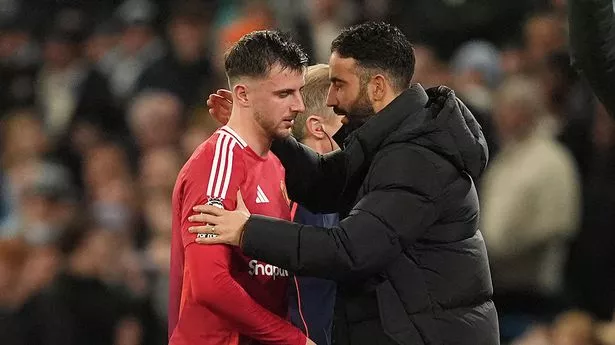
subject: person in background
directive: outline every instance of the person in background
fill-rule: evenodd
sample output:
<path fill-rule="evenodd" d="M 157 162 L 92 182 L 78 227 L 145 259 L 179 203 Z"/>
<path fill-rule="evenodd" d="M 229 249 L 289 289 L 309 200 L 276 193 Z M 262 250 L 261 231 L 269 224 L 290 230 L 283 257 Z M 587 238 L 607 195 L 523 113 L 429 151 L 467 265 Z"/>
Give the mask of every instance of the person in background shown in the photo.
<path fill-rule="evenodd" d="M 563 267 L 568 243 L 578 228 L 580 212 L 580 183 L 574 159 L 568 150 L 555 138 L 554 121 L 547 112 L 544 97 L 536 80 L 517 77 L 506 81 L 497 94 L 494 120 L 502 143 L 502 150 L 486 171 L 482 184 L 482 203 L 481 226 L 487 246 L 492 270 L 495 294 L 494 300 L 499 309 L 503 338 L 515 337 L 518 331 L 511 329 L 515 325 L 548 319 L 559 312 Z"/>
<path fill-rule="evenodd" d="M 332 108 L 326 106 L 326 101 L 329 85 L 329 66 L 324 64 L 310 66 L 307 71 L 305 85 L 303 92 L 305 111 L 299 113 L 294 122 L 292 129 L 293 138 L 317 152 L 323 155 L 336 150 L 340 147 L 332 138 L 342 126 L 341 117 L 335 114 Z M 310 277 L 296 277 L 298 293 L 291 287 L 289 295 L 289 309 L 292 322 L 300 328 L 307 327 L 307 334 L 318 344 L 326 345 L 331 343 L 332 324 L 336 289 L 336 284 L 329 280 Z M 292 202 L 294 213 L 293 221 L 303 224 L 326 227 L 336 226 L 340 219 L 336 213 L 326 214 L 314 214 L 304 207 Z"/>

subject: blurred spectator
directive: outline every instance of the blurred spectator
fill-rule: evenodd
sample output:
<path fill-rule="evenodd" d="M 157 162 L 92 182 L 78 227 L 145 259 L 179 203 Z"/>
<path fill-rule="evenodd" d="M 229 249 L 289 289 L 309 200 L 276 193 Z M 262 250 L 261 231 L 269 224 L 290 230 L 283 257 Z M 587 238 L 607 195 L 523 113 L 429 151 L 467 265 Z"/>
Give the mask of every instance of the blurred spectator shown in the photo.
<path fill-rule="evenodd" d="M 331 42 L 335 39 L 342 29 L 356 22 L 357 16 L 357 11 L 353 1 L 345 0 L 308 0 L 306 3 L 307 16 L 303 13 L 295 20 L 294 31 L 297 33 L 299 41 L 305 49 L 312 64 L 321 63 L 328 63 L 331 53 L 330 48 Z"/>
<path fill-rule="evenodd" d="M 136 142 L 138 152 L 143 153 L 155 148 L 174 146 L 178 145 L 181 132 L 181 127 L 184 109 L 184 105 L 179 98 L 168 92 L 151 90 L 142 92 L 133 99 L 128 112 L 128 119 L 131 132 Z"/>
<path fill-rule="evenodd" d="M 178 174 L 183 164 L 183 160 L 174 148 L 159 148 L 147 152 L 142 158 L 140 162 L 140 181 L 144 195 L 161 194 L 169 196 L 174 186 Z"/>
<path fill-rule="evenodd" d="M 426 45 L 414 45 L 415 61 L 415 72 L 413 77 L 413 81 L 422 85 L 423 87 L 428 88 L 435 87 L 441 85 L 451 85 L 452 82 L 449 67 L 447 63 L 441 59 L 431 47 Z"/>
<path fill-rule="evenodd" d="M 2 147 L 2 164 L 5 169 L 9 169 L 15 165 L 32 158 L 42 158 L 45 153 L 49 150 L 49 144 L 44 130 L 42 121 L 36 112 L 32 109 L 22 108 L 24 109 L 16 109 L 8 113 L 1 125 L 0 149 Z"/>
<path fill-rule="evenodd" d="M 500 83 L 502 76 L 500 52 L 495 46 L 485 41 L 470 41 L 460 46 L 453 56 L 450 63 L 453 77 L 453 86 L 458 95 L 470 109 L 482 127 L 489 149 L 490 159 L 494 158 L 498 150 L 498 142 L 492 120 L 493 96 L 494 90 Z"/>
<path fill-rule="evenodd" d="M 242 36 L 253 31 L 269 29 L 276 26 L 274 15 L 266 0 L 238 0 L 237 2 L 241 5 L 235 18 L 220 29 L 214 43 L 215 51 L 213 59 L 214 66 L 216 70 L 216 75 L 224 75 L 223 57 L 225 52 L 230 48 L 232 44 L 239 40 Z"/>
<path fill-rule="evenodd" d="M 41 159 L 49 147 L 43 127 L 42 122 L 31 109 L 18 109 L 9 113 L 0 124 L 0 164 L 2 168 L 0 174 L 2 182 L 0 186 L 0 204 L 3 208 L 0 214 L 0 237 L 11 236 L 17 230 L 19 221 L 19 201 L 21 197 L 21 192 L 28 179 L 33 175 L 27 173 L 32 170 L 32 162 Z"/>
<path fill-rule="evenodd" d="M 43 53 L 44 61 L 37 80 L 37 97 L 43 116 L 47 132 L 51 139 L 56 143 L 69 137 L 74 127 L 84 121 L 94 123 L 105 130 L 121 128 L 121 119 L 114 109 L 111 95 L 105 78 L 96 70 L 91 68 L 83 58 L 81 47 L 84 37 L 84 28 L 78 25 L 83 21 L 82 14 L 73 10 L 59 13 L 56 23 L 45 36 Z M 65 23 L 67 21 L 77 21 L 76 28 Z"/>
<path fill-rule="evenodd" d="M 127 0 L 116 12 L 122 23 L 122 30 L 119 45 L 105 55 L 101 64 L 103 72 L 108 76 L 114 97 L 121 104 L 126 104 L 136 91 L 137 83 L 143 72 L 158 60 L 164 56 L 165 50 L 162 40 L 157 35 L 153 26 L 155 20 L 156 8 L 149 0 Z"/>
<path fill-rule="evenodd" d="M 184 162 L 191 156 L 195 149 L 217 130 L 221 125 L 209 115 L 208 110 L 207 108 L 197 108 L 189 119 L 188 124 L 183 133 L 180 142 L 182 162 Z"/>
<path fill-rule="evenodd" d="M 85 183 L 85 195 L 91 200 L 96 200 L 101 193 L 114 181 L 122 181 L 131 179 L 131 170 L 128 156 L 121 146 L 112 142 L 105 142 L 91 148 L 87 153 L 85 157 L 83 172 L 84 174 L 83 179 Z"/>
<path fill-rule="evenodd" d="M 456 92 L 463 96 L 465 102 L 481 112 L 491 112 L 492 104 L 492 90 L 498 86 L 502 75 L 501 66 L 500 54 L 497 48 L 488 42 L 482 41 L 470 41 L 460 46 L 451 59 L 451 65 L 453 74 L 455 79 L 454 84 Z"/>
<path fill-rule="evenodd" d="M 134 340 L 130 344 L 139 344 L 141 329 L 128 320 L 133 318 L 132 305 L 129 298 L 123 293 L 115 288 L 105 284 L 104 280 L 110 269 L 115 269 L 113 264 L 116 251 L 118 238 L 116 234 L 95 224 L 86 224 L 78 223 L 66 231 L 59 244 L 60 249 L 66 258 L 66 270 L 59 275 L 45 293 L 47 299 L 62 307 L 65 312 L 64 321 L 68 326 L 74 344 L 119 344 L 119 338 Z M 135 333 L 131 336 L 125 335 L 128 331 Z"/>
<path fill-rule="evenodd" d="M 550 326 L 541 325 L 533 327 L 521 337 L 513 342 L 512 345 L 597 345 L 596 340 L 596 326 L 591 316 L 586 313 L 579 311 L 574 310 L 560 314 Z"/>
<path fill-rule="evenodd" d="M 40 49 L 34 39 L 27 21 L 19 17 L 14 17 L 3 21 L 0 18 L 0 80 L 3 86 L 0 90 L 0 120 L 6 111 L 14 107 L 28 106 L 33 104 L 35 99 L 34 85 L 34 81 L 40 59 Z"/>
<path fill-rule="evenodd" d="M 105 57 L 119 44 L 121 36 L 120 25 L 113 20 L 108 20 L 97 25 L 87 39 L 84 49 L 84 54 L 91 64 L 95 65 L 101 70 L 103 70 Z"/>
<path fill-rule="evenodd" d="M 185 0 L 176 5 L 171 17 L 167 32 L 170 40 L 171 48 L 164 57 L 145 70 L 139 79 L 137 90 L 152 89 L 166 90 L 178 96 L 188 108 L 204 102 L 205 96 L 214 91 L 214 87 L 218 82 L 217 77 L 210 62 L 207 49 L 212 17 L 211 9 L 198 0 Z"/>
<path fill-rule="evenodd" d="M 594 96 L 587 84 L 580 78 L 570 65 L 570 58 L 567 52 L 557 51 L 545 57 L 543 66 L 538 73 L 545 92 L 549 110 L 557 122 L 556 134 L 559 140 L 568 148 L 575 158 L 582 181 L 585 181 L 592 149 L 591 137 L 595 111 L 595 103 Z"/>
<path fill-rule="evenodd" d="M 565 22 L 555 14 L 549 12 L 532 15 L 525 23 L 523 28 L 527 68 L 531 71 L 535 71 L 541 67 L 546 61 L 547 57 L 553 53 L 565 49 L 567 41 L 565 26 Z"/>
<path fill-rule="evenodd" d="M 0 315 L 4 316 L 22 303 L 23 296 L 19 284 L 20 273 L 25 265 L 29 251 L 27 245 L 24 241 L 16 239 L 4 239 L 0 241 Z M 5 330 L 1 333 L 6 335 Z M 2 322 L 0 326 L 5 326 Z M 2 336 L 0 339 L 4 339 Z"/>
<path fill-rule="evenodd" d="M 39 258 L 46 258 L 39 249 L 35 251 L 23 241 L 17 240 L 0 240 L 0 337 L 3 345 L 63 345 L 72 344 L 63 316 L 62 311 L 58 306 L 44 301 L 39 294 L 40 289 L 48 284 L 55 274 L 56 269 L 44 270 L 52 267 L 50 263 L 57 264 L 59 260 L 50 260 L 40 261 Z"/>
<path fill-rule="evenodd" d="M 522 323 L 549 317 L 559 310 L 558 298 L 562 281 L 562 269 L 567 241 L 577 230 L 580 207 L 580 185 L 573 159 L 564 147 L 555 140 L 550 116 L 547 112 L 543 95 L 536 81 L 523 78 L 515 78 L 504 83 L 498 93 L 494 120 L 502 142 L 502 149 L 496 159 L 492 161 L 483 179 L 482 198 L 482 228 L 490 257 L 495 292 L 494 297 L 502 323 L 502 338 L 517 335 L 515 330 L 510 330 L 511 320 Z"/>
<path fill-rule="evenodd" d="M 30 180 L 26 182 L 21 191 L 20 202 L 18 213 L 18 225 L 19 233 L 29 244 L 43 246 L 54 245 L 65 229 L 77 215 L 78 195 L 69 172 L 62 166 L 55 164 L 41 161 L 32 164 L 33 174 Z"/>
<path fill-rule="evenodd" d="M 475 0 L 421 0 L 407 1 L 391 0 L 386 18 L 388 22 L 401 28 L 412 41 L 433 45 L 437 47 L 438 53 L 445 57 L 450 57 L 453 51 L 464 41 L 475 39 L 486 39 L 499 45 L 511 39 L 520 31 L 523 19 L 543 0 L 493 0 L 489 1 Z"/>

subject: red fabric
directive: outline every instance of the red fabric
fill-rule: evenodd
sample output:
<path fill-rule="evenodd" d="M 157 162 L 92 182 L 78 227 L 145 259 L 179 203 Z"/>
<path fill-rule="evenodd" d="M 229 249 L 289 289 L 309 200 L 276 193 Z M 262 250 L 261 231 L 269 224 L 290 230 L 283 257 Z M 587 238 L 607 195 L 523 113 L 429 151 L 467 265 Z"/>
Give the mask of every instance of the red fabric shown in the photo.
<path fill-rule="evenodd" d="M 191 207 L 207 203 L 228 209 L 236 209 L 236 193 L 240 190 L 247 207 L 251 213 L 290 220 L 289 206 L 284 195 L 284 170 L 278 159 L 270 152 L 267 157 L 259 157 L 229 127 L 223 127 L 198 148 L 179 174 L 173 194 L 173 235 L 171 261 L 169 320 L 170 345 L 194 345 L 207 344 L 218 345 L 241 344 L 291 344 L 304 345 L 306 340 L 303 334 L 286 320 L 287 306 L 288 271 L 245 257 L 240 249 L 224 245 L 200 245 L 195 243 L 196 235 L 187 231 L 192 224 L 186 220 L 193 212 Z"/>

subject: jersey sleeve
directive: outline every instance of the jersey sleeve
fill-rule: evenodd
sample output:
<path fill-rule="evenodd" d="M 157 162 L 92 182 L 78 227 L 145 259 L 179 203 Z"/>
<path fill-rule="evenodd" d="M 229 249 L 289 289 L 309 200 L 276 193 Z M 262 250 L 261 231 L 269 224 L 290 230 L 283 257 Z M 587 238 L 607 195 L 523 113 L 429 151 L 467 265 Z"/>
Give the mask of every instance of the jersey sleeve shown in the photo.
<path fill-rule="evenodd" d="M 245 165 L 241 156 L 242 150 L 230 136 L 220 135 L 215 143 L 205 148 L 195 159 L 186 171 L 184 178 L 182 209 L 182 219 L 184 220 L 191 215 L 193 206 L 207 204 L 230 210 L 235 210 L 237 201 L 237 193 L 246 175 Z M 181 230 L 184 247 L 194 242 L 198 235 L 189 233 L 186 228 Z"/>
<path fill-rule="evenodd" d="M 202 245 L 195 243 L 196 235 L 188 232 L 188 228 L 197 223 L 191 223 L 187 219 L 192 213 L 192 207 L 201 204 L 208 204 L 231 210 L 236 208 L 236 194 L 245 178 L 246 173 L 241 154 L 241 150 L 229 136 L 220 136 L 215 146 L 210 149 L 205 149 L 186 172 L 183 189 L 181 230 L 185 252 L 185 263 L 190 274 L 190 287 L 195 300 L 224 318 L 241 333 L 264 344 L 291 344 L 304 345 L 306 338 L 301 332 L 287 321 L 258 304 L 230 274 L 230 267 L 232 248 L 226 245 Z"/>

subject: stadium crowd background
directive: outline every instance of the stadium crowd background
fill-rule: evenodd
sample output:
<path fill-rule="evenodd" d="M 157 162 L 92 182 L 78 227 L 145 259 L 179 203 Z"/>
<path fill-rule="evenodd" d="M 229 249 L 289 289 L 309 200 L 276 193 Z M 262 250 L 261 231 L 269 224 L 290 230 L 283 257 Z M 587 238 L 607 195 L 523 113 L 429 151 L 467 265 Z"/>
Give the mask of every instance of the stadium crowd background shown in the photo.
<path fill-rule="evenodd" d="M 519 345 L 546 344 L 615 344 L 615 323 L 611 323 L 615 298 L 615 168 L 615 122 L 596 101 L 591 91 L 570 65 L 565 1 L 531 0 L 397 0 L 223 0 L 0 0 L 0 344 L 165 344 L 171 220 L 171 193 L 178 170 L 194 149 L 218 127 L 206 112 L 206 95 L 226 85 L 222 65 L 224 49 L 244 34 L 256 29 L 279 28 L 291 32 L 309 53 L 311 64 L 328 62 L 329 45 L 343 27 L 366 20 L 385 20 L 401 28 L 415 43 L 417 61 L 415 80 L 425 86 L 450 85 L 481 122 L 491 148 L 491 164 L 479 184 L 485 237 L 489 251 L 503 342 Z"/>

